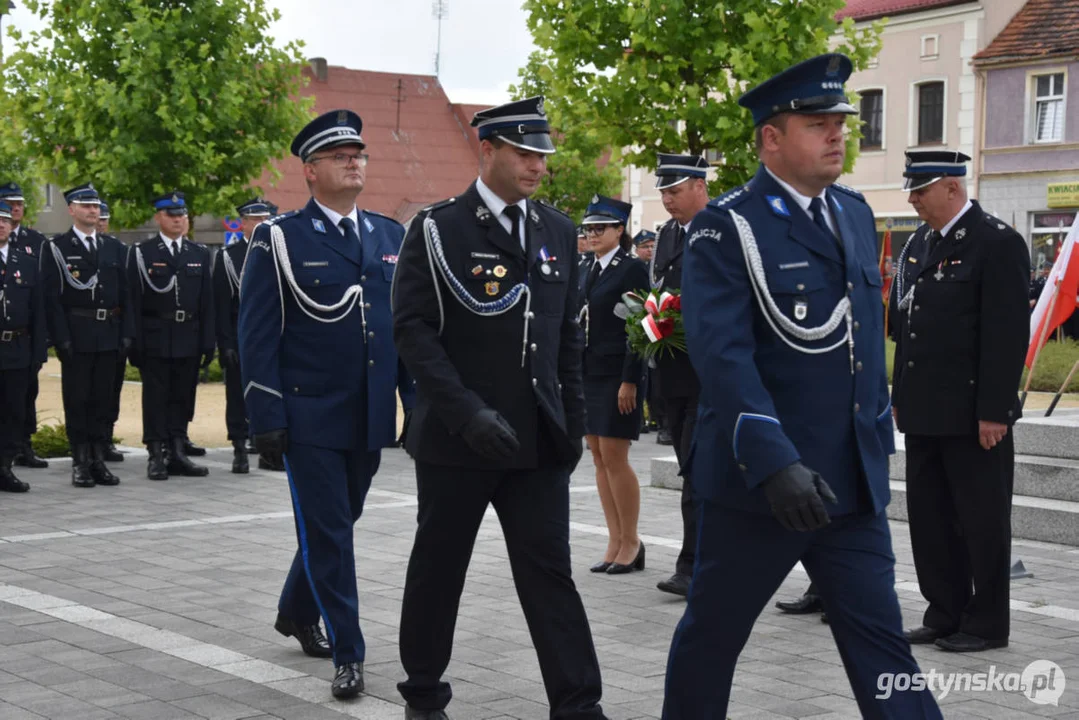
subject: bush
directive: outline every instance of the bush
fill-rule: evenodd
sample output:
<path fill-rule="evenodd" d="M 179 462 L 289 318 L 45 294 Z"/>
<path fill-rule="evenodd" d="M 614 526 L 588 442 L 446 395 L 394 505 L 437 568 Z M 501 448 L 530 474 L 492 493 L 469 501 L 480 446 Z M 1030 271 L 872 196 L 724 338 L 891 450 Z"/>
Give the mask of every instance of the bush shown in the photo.
<path fill-rule="evenodd" d="M 46 458 L 69 457 L 71 453 L 70 445 L 66 432 L 66 427 L 62 422 L 54 425 L 39 425 L 39 429 L 31 438 L 31 445 L 39 457 Z M 111 439 L 114 444 L 118 444 L 122 441 L 115 436 Z"/>
<path fill-rule="evenodd" d="M 200 369 L 200 382 L 206 383 L 223 382 L 224 375 L 221 366 L 216 356 L 207 369 Z M 138 368 L 132 366 L 129 362 L 125 370 L 125 380 L 130 381 L 141 381 L 141 374 Z"/>
<path fill-rule="evenodd" d="M 1060 342 L 1054 341 L 1048 342 L 1039 355 L 1035 369 L 1035 374 L 1029 390 L 1056 393 L 1079 357 L 1079 341 L 1066 339 Z M 895 343 L 886 338 L 886 362 L 889 382 L 891 381 L 895 347 Z M 1079 392 L 1079 372 L 1076 372 L 1065 392 Z M 1028 371 L 1025 367 L 1017 390 L 1021 391 L 1026 382 Z"/>

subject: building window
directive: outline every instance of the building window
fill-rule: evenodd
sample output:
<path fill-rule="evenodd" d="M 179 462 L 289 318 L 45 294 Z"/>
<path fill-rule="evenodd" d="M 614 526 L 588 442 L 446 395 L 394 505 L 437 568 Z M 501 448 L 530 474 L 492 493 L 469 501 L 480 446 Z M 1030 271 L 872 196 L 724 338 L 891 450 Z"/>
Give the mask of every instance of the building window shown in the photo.
<path fill-rule="evenodd" d="M 928 82 L 918 86 L 918 145 L 939 144 L 943 142 L 944 107 L 944 82 Z"/>
<path fill-rule="evenodd" d="M 51 209 L 53 202 L 53 186 L 50 184 L 46 184 L 45 189 L 45 210 Z"/>
<path fill-rule="evenodd" d="M 921 41 L 921 58 L 927 60 L 932 59 L 936 59 L 939 55 L 938 51 L 939 35 L 935 34 L 931 35 L 922 36 Z"/>
<path fill-rule="evenodd" d="M 1075 220 L 1076 212 L 1063 212 L 1037 213 L 1033 215 L 1033 225 L 1031 237 L 1031 261 L 1034 268 L 1039 271 L 1050 268 L 1057 258 L 1070 228 Z"/>
<path fill-rule="evenodd" d="M 1033 139 L 1035 143 L 1061 142 L 1063 138 L 1063 128 L 1065 104 L 1064 95 L 1064 72 L 1034 76 L 1035 101 L 1034 128 Z"/>
<path fill-rule="evenodd" d="M 860 140 L 860 149 L 865 150 L 880 150 L 883 146 L 883 90 L 876 89 L 860 91 L 860 119 L 862 136 Z"/>
<path fill-rule="evenodd" d="M 704 153 L 704 158 L 709 164 L 714 166 L 722 164 L 723 160 L 723 153 L 715 149 L 707 149 Z"/>

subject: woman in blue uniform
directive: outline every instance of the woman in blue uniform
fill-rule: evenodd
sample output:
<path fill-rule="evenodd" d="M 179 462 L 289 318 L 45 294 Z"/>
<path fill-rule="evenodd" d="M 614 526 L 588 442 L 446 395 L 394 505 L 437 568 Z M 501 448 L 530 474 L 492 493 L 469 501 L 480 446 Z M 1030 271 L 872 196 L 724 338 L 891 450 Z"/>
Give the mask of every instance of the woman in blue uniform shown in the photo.
<path fill-rule="evenodd" d="M 597 485 L 609 533 L 608 546 L 603 560 L 590 567 L 593 573 L 623 574 L 644 568 L 645 549 L 637 533 L 640 499 L 638 479 L 628 460 L 630 442 L 638 438 L 641 421 L 643 364 L 640 358 L 628 350 L 625 321 L 613 313 L 624 292 L 648 290 L 648 275 L 645 263 L 629 254 L 631 241 L 625 229 L 633 205 L 597 195 L 588 207 L 583 224 L 594 258 L 589 266 L 581 297 L 585 347 L 583 361 L 583 380 L 586 405 L 586 439 L 595 463 Z"/>

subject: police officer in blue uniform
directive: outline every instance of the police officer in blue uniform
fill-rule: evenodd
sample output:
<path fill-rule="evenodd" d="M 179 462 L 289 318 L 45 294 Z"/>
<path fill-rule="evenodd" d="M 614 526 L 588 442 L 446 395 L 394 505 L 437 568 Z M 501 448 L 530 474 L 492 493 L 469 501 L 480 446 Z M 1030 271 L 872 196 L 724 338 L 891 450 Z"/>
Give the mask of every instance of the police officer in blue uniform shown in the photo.
<path fill-rule="evenodd" d="M 928 603 L 921 626 L 906 633 L 912 644 L 932 643 L 949 652 L 972 652 L 1007 646 L 1009 641 L 1011 526 L 1014 456 L 1013 425 L 1022 415 L 1017 393 L 1030 337 L 1028 294 L 1029 253 L 1023 236 L 968 198 L 964 178 L 969 157 L 955 150 L 907 151 L 906 184 L 911 204 L 925 222 L 902 249 L 892 305 L 897 344 L 893 375 L 892 403 L 899 428 L 905 435 L 907 505 L 914 562 L 921 591 Z"/>
<path fill-rule="evenodd" d="M 122 391 L 125 378 L 129 348 L 121 347 L 117 355 L 117 362 L 113 378 L 113 392 L 109 402 L 108 417 L 108 435 L 109 439 L 105 453 L 105 461 L 110 462 L 123 462 L 124 454 L 118 450 L 113 442 L 115 424 L 119 420 Z M 107 203 L 102 200 L 99 205 L 99 212 L 97 226 L 98 236 L 119 240 L 108 234 L 110 230 L 111 211 Z M 125 255 L 124 266 L 126 269 L 126 254 L 129 248 L 121 242 Z"/>
<path fill-rule="evenodd" d="M 417 532 L 406 575 L 399 643 L 407 679 L 397 686 L 407 702 L 406 719 L 444 720 L 452 689 L 442 678 L 450 659 L 458 606 L 475 537 L 489 504 L 495 506 L 505 535 L 512 574 L 537 654 L 553 718 L 602 718 L 600 672 L 584 607 L 572 581 L 569 547 L 569 475 L 581 457 L 585 418 L 581 384 L 581 334 L 577 319 L 577 260 L 572 220 L 551 207 L 529 200 L 546 171 L 546 156 L 554 151 L 542 97 L 533 97 L 476 113 L 471 125 L 478 128 L 481 152 L 481 176 L 461 195 L 425 209 L 412 221 L 403 247 L 393 294 L 395 342 L 418 385 L 417 404 L 405 446 L 415 460 L 419 503 Z"/>
<path fill-rule="evenodd" d="M 219 359 L 224 370 L 226 390 L 226 408 L 225 417 L 228 439 L 233 443 L 234 455 L 231 471 L 242 475 L 249 472 L 249 462 L 247 454 L 248 422 L 244 400 L 237 338 L 240 280 L 253 230 L 270 216 L 269 204 L 261 198 L 255 198 L 237 207 L 241 223 L 242 234 L 240 239 L 220 249 L 216 255 L 213 269 L 214 295 L 217 316 L 215 326 Z"/>
<path fill-rule="evenodd" d="M 355 206 L 367 176 L 361 117 L 348 110 L 333 110 L 311 121 L 294 139 L 290 150 L 303 161 L 303 172 L 313 197 L 303 209 L 268 220 L 256 228 L 242 273 L 238 327 L 239 350 L 245 400 L 258 452 L 283 455 L 294 509 L 299 545 L 280 598 L 275 629 L 288 636 L 296 636 L 309 656 L 332 656 L 336 669 L 331 691 L 335 698 L 352 698 L 364 689 L 365 640 L 360 628 L 352 532 L 383 450 L 396 442 L 396 387 L 407 412 L 413 406 L 413 383 L 401 367 L 392 340 L 390 291 L 404 230 L 397 221 Z M 319 631 L 319 615 L 325 623 L 329 641 Z"/>
<path fill-rule="evenodd" d="M 46 357 L 46 326 L 44 300 L 36 256 L 27 254 L 11 244 L 14 224 L 11 205 L 0 199 L 0 406 L 3 410 L 0 414 L 0 491 L 19 493 L 29 490 L 29 484 L 16 477 L 12 470 L 13 459 L 23 445 L 25 398 L 32 368 L 43 363 Z"/>
<path fill-rule="evenodd" d="M 650 279 L 653 287 L 659 290 L 681 290 L 685 251 L 686 229 L 693 218 L 706 206 L 709 199 L 706 178 L 709 165 L 703 156 L 658 153 L 657 157 L 656 182 L 664 207 L 672 217 L 660 229 L 650 269 Z M 664 400 L 671 439 L 680 468 L 686 463 L 696 423 L 700 385 L 688 354 L 676 351 L 657 356 L 655 378 L 659 394 Z M 682 545 L 671 576 L 657 583 L 658 590 L 686 597 L 694 564 L 697 538 L 696 515 L 690 478 L 680 469 L 683 479 L 681 498 L 681 510 L 683 529 Z"/>
<path fill-rule="evenodd" d="M 195 464 L 187 457 L 184 446 L 190 415 L 190 397 L 198 378 L 199 367 L 208 367 L 214 356 L 214 315 L 209 250 L 183 237 L 188 213 L 184 194 L 174 190 L 152 201 L 160 233 L 133 246 L 128 255 L 128 274 L 136 327 L 136 341 L 131 350 L 131 363 L 140 368 L 142 377 L 143 440 L 149 449 L 148 479 L 167 480 L 170 475 L 206 476 L 209 469 Z"/>
<path fill-rule="evenodd" d="M 27 226 L 22 223 L 25 210 L 25 199 L 20 186 L 12 181 L 0 186 L 0 199 L 8 203 L 11 217 L 14 226 L 9 243 L 40 265 L 41 253 L 46 237 L 36 230 Z M 36 401 L 39 390 L 38 374 L 41 368 L 39 364 L 30 368 L 28 379 L 28 388 L 25 396 L 24 423 L 14 463 L 18 466 L 39 469 L 48 467 L 48 461 L 38 456 L 33 449 L 30 439 L 37 429 Z"/>
<path fill-rule="evenodd" d="M 110 414 L 119 355 L 131 346 L 136 332 L 126 274 L 126 248 L 116 239 L 96 232 L 100 200 L 92 184 L 88 183 L 66 191 L 65 198 L 74 223 L 71 229 L 55 237 L 43 247 L 42 274 L 45 291 L 49 335 L 62 365 L 62 387 L 66 429 L 72 452 L 72 484 L 77 487 L 112 486 L 120 481 L 106 466 L 107 450 L 111 440 Z"/>
<path fill-rule="evenodd" d="M 698 504 L 698 552 L 685 613 L 674 634 L 667 671 L 663 719 L 678 720 L 725 717 L 736 663 L 757 616 L 799 559 L 817 582 L 862 718 L 941 718 L 931 692 L 911 690 L 877 700 L 879 674 L 920 672 L 902 632 L 886 506 L 889 500 L 889 454 L 895 450 L 884 357 L 883 312 L 873 213 L 859 193 L 834 183 L 844 167 L 846 114 L 855 114 L 842 89 L 853 67 L 846 56 L 827 53 L 794 66 L 743 94 L 738 103 L 752 111 L 761 166 L 751 182 L 713 201 L 689 224 L 683 274 L 683 310 L 689 354 L 702 385 L 695 437 L 686 463 Z"/>

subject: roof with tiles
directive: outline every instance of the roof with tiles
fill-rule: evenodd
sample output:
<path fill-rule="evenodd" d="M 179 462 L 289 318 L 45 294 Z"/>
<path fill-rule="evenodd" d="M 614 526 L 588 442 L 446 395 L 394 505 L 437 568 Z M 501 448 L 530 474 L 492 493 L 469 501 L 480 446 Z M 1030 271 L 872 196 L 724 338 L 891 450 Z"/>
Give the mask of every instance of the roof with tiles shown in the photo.
<path fill-rule="evenodd" d="M 433 202 L 459 194 L 479 175 L 478 144 L 474 147 L 470 142 L 474 134 L 459 119 L 460 111 L 451 104 L 436 77 L 355 70 L 329 65 L 322 80 L 309 68 L 304 71 L 309 81 L 301 95 L 315 97 L 315 112 L 319 114 L 334 109 L 350 109 L 358 113 L 363 121 L 362 134 L 369 160 L 365 187 L 359 199 L 359 206 L 405 221 L 421 208 Z M 305 184 L 299 159 L 290 155 L 275 163 L 283 175 L 275 184 L 265 175 L 261 180 L 262 187 L 271 187 L 266 196 L 284 211 L 301 207 L 307 203 L 310 194 Z"/>
<path fill-rule="evenodd" d="M 849 17 L 856 21 L 867 21 L 887 17 L 976 2 L 978 0 L 848 0 L 845 8 L 836 14 L 837 21 Z"/>
<path fill-rule="evenodd" d="M 973 62 L 978 66 L 1017 61 L 1057 58 L 1064 56 L 1079 57 L 1079 0 L 1028 0 L 1005 27 L 987 47 L 974 55 Z"/>

